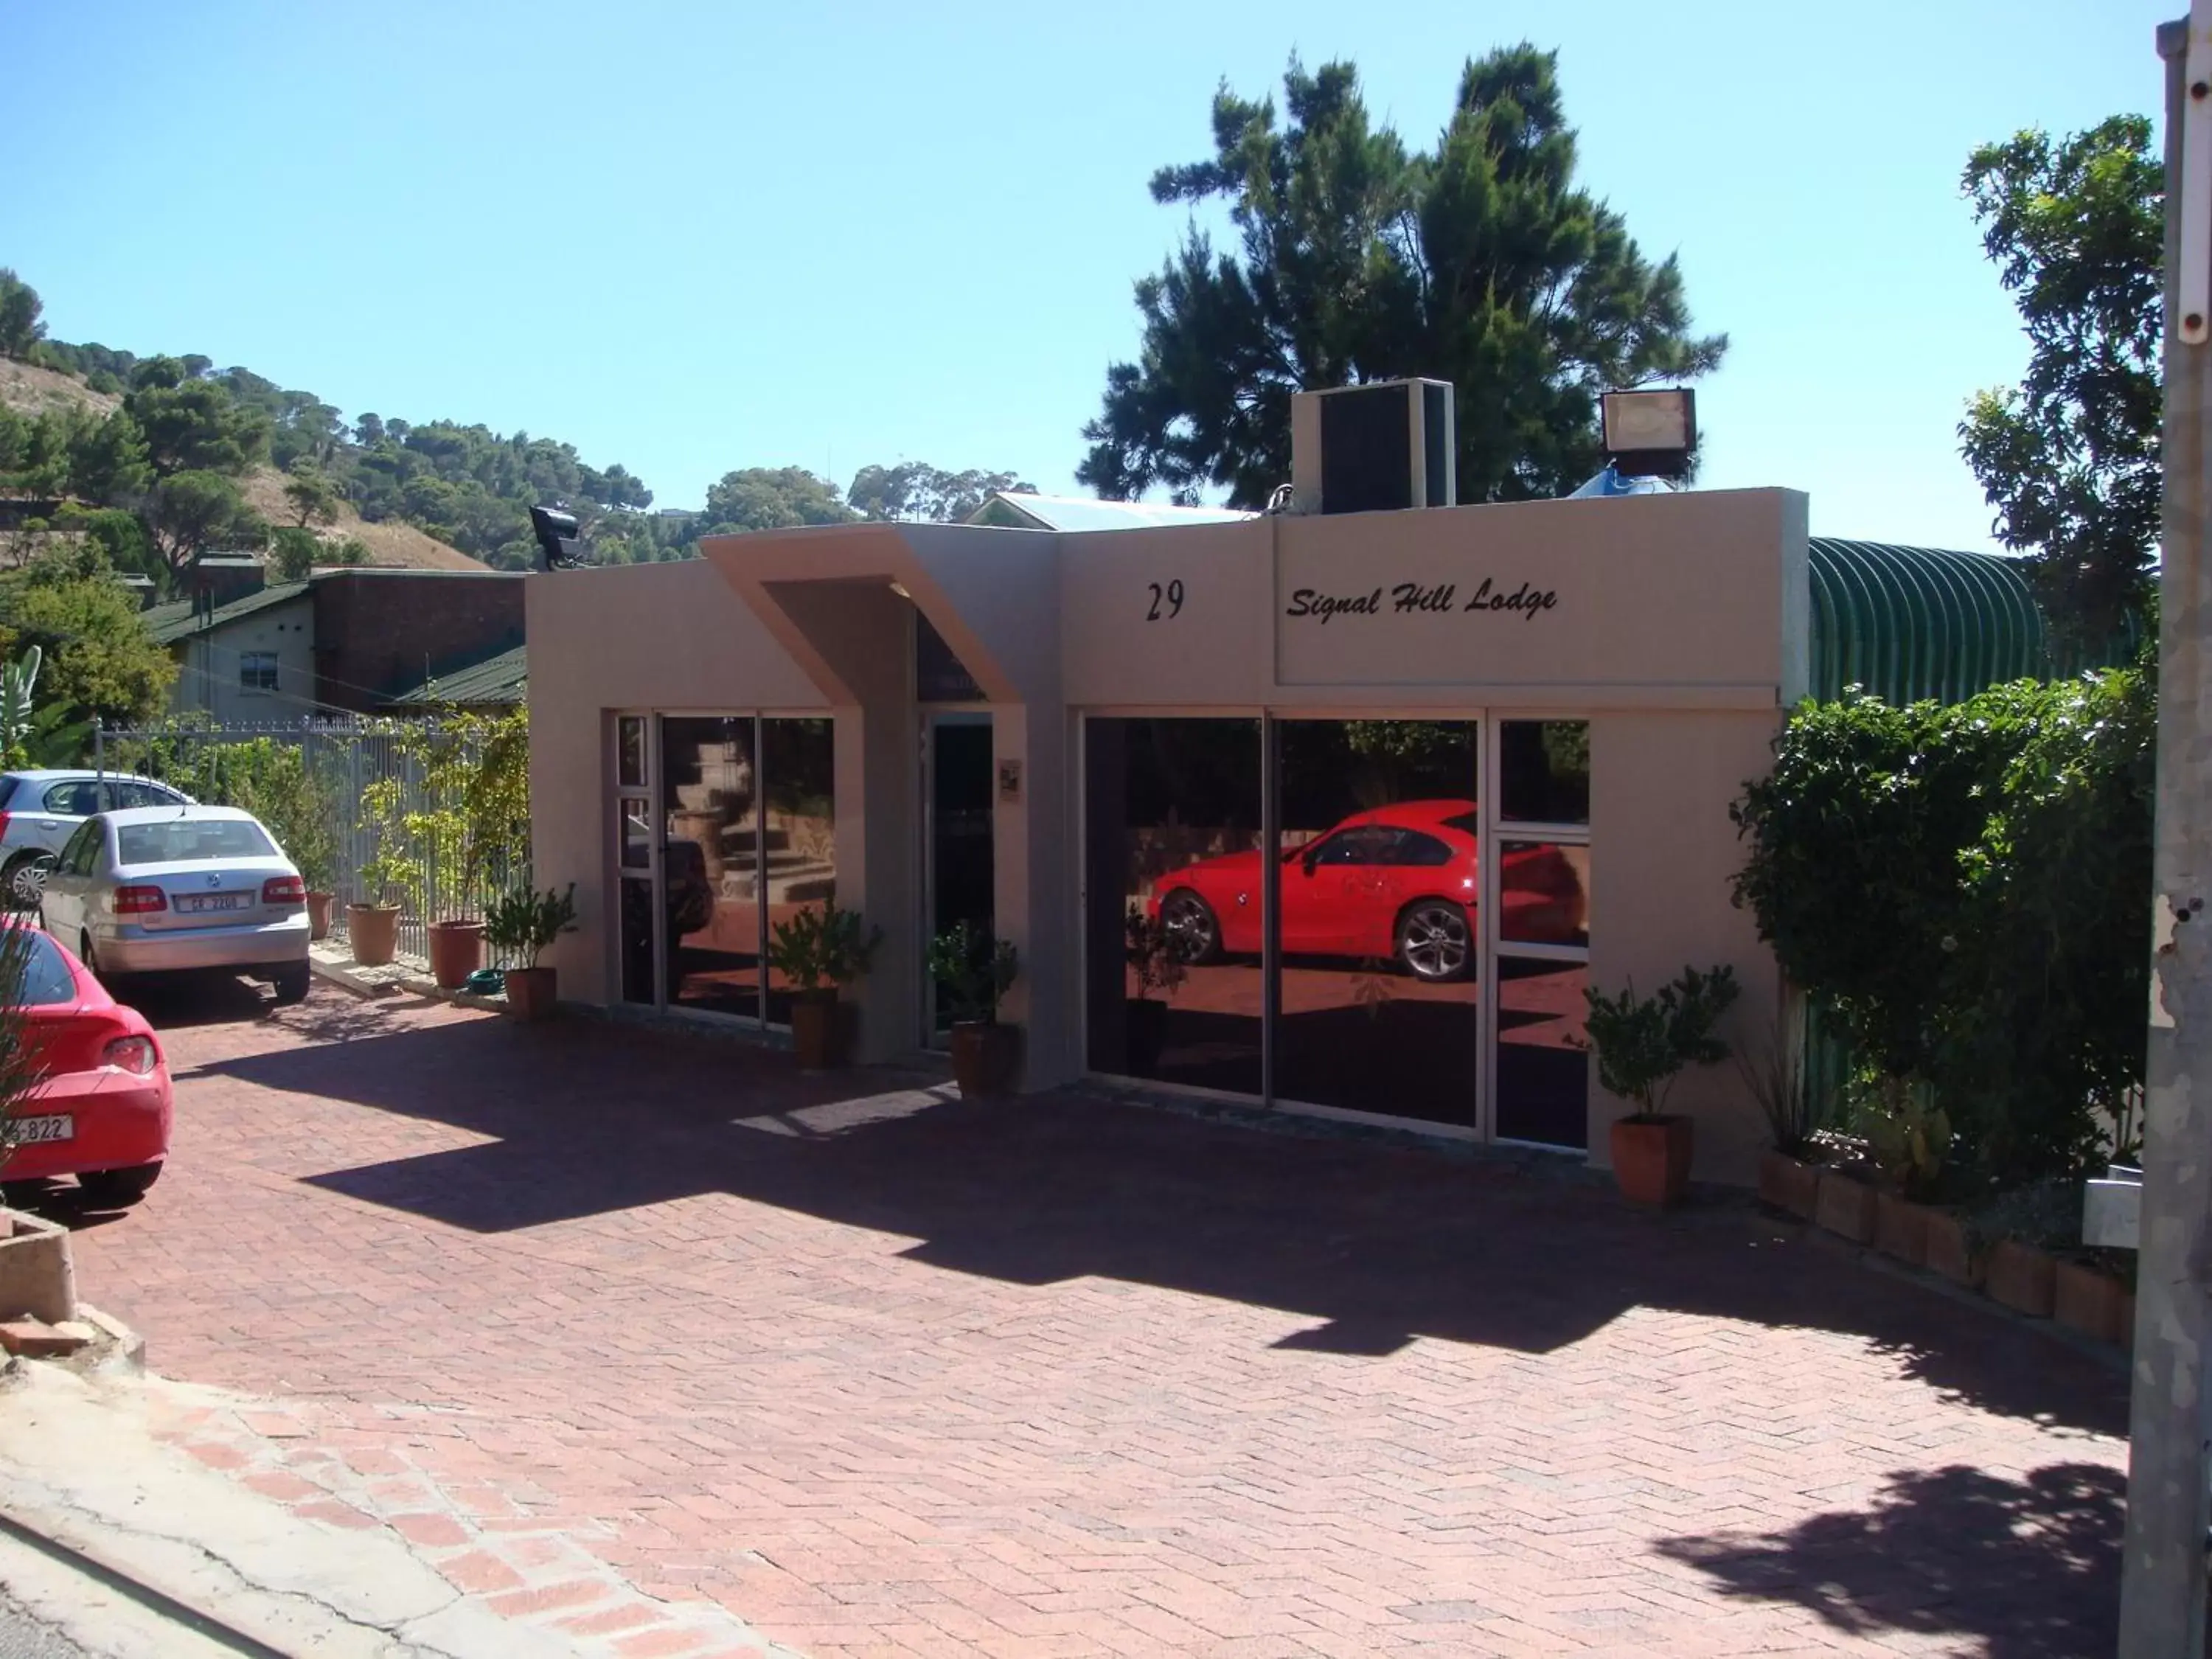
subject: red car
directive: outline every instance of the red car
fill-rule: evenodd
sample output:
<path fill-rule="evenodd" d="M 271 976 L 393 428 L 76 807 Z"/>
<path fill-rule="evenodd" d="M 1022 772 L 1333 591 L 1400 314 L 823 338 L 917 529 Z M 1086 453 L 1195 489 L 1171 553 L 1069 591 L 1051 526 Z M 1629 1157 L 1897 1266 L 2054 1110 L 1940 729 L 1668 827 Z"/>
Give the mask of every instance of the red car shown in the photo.
<path fill-rule="evenodd" d="M 1479 894 L 1476 805 L 1462 799 L 1404 802 L 1352 815 L 1319 838 L 1284 854 L 1280 882 L 1281 947 L 1285 955 L 1395 959 L 1423 981 L 1449 981 L 1468 972 L 1476 957 L 1472 921 Z M 1261 853 L 1252 850 L 1201 860 L 1158 881 L 1147 903 L 1184 960 L 1197 964 L 1223 954 L 1257 954 L 1261 949 Z M 1507 852 L 1500 874 L 1506 937 L 1522 942 L 1579 944 L 1586 939 L 1583 879 L 1558 848 L 1546 844 Z"/>
<path fill-rule="evenodd" d="M 0 926 L 23 929 L 29 940 L 22 994 L 38 1054 L 48 1070 L 45 1079 L 15 1114 L 19 1143 L 0 1172 L 7 1185 L 72 1174 L 87 1201 L 117 1206 L 137 1200 L 155 1182 L 167 1152 L 173 1112 L 172 1083 L 162 1049 L 149 1024 L 135 1010 L 118 1004 L 70 950 L 24 919 L 8 917 Z"/>

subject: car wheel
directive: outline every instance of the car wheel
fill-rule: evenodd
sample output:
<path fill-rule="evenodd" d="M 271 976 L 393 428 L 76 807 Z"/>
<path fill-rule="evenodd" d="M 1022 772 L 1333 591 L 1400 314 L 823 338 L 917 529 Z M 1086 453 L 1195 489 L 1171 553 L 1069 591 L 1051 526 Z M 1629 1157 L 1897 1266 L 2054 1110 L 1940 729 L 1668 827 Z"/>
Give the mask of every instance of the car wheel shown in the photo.
<path fill-rule="evenodd" d="M 3 889 L 7 904 L 16 910 L 34 912 L 39 911 L 48 877 L 55 865 L 54 856 L 48 852 L 24 852 L 13 856 L 0 871 L 0 889 Z"/>
<path fill-rule="evenodd" d="M 87 1202 L 100 1207 L 122 1207 L 142 1199 L 159 1178 L 164 1165 L 160 1161 L 123 1169 L 80 1172 L 76 1177 L 80 1192 Z"/>
<path fill-rule="evenodd" d="M 1186 964 L 1200 964 L 1214 959 L 1220 952 L 1220 929 L 1215 913 L 1200 895 L 1186 887 L 1171 891 L 1161 903 L 1160 920 L 1170 945 L 1178 960 Z"/>
<path fill-rule="evenodd" d="M 312 972 L 309 964 L 303 963 L 278 967 L 272 973 L 271 979 L 277 1004 L 281 1006 L 296 1005 L 307 1000 L 312 983 Z"/>
<path fill-rule="evenodd" d="M 1401 915 L 1395 933 L 1396 955 L 1413 976 L 1431 982 L 1457 979 L 1467 973 L 1474 955 L 1472 933 L 1465 909 L 1445 898 L 1415 902 Z"/>

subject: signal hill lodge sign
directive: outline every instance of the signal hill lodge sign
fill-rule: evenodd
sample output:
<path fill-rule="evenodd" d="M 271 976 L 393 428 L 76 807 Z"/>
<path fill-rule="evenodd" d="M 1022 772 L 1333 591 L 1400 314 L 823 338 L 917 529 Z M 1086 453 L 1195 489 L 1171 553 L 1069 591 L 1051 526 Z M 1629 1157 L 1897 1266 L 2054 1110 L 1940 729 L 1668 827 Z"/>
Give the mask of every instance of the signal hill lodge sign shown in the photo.
<path fill-rule="evenodd" d="M 1486 575 L 1462 603 L 1459 583 L 1425 585 L 1403 581 L 1387 589 L 1377 586 L 1365 593 L 1333 594 L 1300 587 L 1292 592 L 1284 615 L 1291 619 L 1310 618 L 1325 626 L 1338 617 L 1380 616 L 1387 611 L 1396 613 L 1516 615 L 1528 621 L 1557 607 L 1557 591 L 1540 588 L 1525 580 L 1510 588 Z"/>

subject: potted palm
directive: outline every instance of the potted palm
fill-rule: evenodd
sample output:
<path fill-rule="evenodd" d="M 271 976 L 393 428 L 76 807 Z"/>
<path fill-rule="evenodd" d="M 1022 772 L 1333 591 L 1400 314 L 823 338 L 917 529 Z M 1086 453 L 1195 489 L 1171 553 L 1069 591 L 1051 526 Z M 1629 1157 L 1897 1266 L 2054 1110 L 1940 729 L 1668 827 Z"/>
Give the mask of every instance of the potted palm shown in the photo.
<path fill-rule="evenodd" d="M 1004 1094 L 1011 1091 L 1021 1054 L 1019 1029 L 997 1023 L 998 1003 L 1018 975 L 1016 947 L 972 921 L 964 921 L 933 939 L 928 955 L 928 969 L 941 988 L 951 1018 L 951 1055 L 954 1075 L 963 1098 L 984 1098 Z"/>
<path fill-rule="evenodd" d="M 794 1047 L 802 1070 L 826 1070 L 843 1064 L 847 1046 L 839 1000 L 840 989 L 866 974 L 883 936 L 879 927 L 864 931 L 861 915 L 827 900 L 818 906 L 806 906 L 775 927 L 769 954 L 769 964 L 795 988 L 791 1022 Z"/>
<path fill-rule="evenodd" d="M 536 890 L 526 886 L 503 893 L 487 906 L 483 937 L 497 952 L 523 958 L 524 966 L 507 968 L 503 975 L 504 992 L 512 1012 L 525 1022 L 536 1022 L 550 1017 L 557 1005 L 557 969 L 539 964 L 539 957 L 560 935 L 574 930 L 577 921 L 574 883 L 562 890 Z"/>
<path fill-rule="evenodd" d="M 362 791 L 361 829 L 370 842 L 371 854 L 356 866 L 355 897 L 346 908 L 350 947 L 355 963 L 365 966 L 389 965 L 396 955 L 403 896 L 417 885 L 421 873 L 416 861 L 408 854 L 400 810 L 400 782 L 395 778 L 381 778 Z"/>
<path fill-rule="evenodd" d="M 1127 912 L 1125 926 L 1125 960 L 1138 994 L 1125 1000 L 1126 1062 L 1133 1076 L 1151 1076 L 1156 1073 L 1165 1043 L 1168 1004 L 1152 994 L 1171 995 L 1186 980 L 1188 969 L 1162 921 L 1139 909 Z"/>
<path fill-rule="evenodd" d="M 1588 1044 L 1596 1052 L 1601 1081 L 1608 1091 L 1635 1104 L 1637 1109 L 1612 1126 L 1610 1147 L 1617 1182 L 1623 1194 L 1634 1201 L 1662 1206 L 1678 1201 L 1686 1186 L 1694 1148 L 1692 1120 L 1665 1111 L 1666 1097 L 1686 1066 L 1716 1065 L 1730 1052 L 1713 1030 L 1739 994 L 1732 969 L 1725 966 L 1703 971 L 1689 968 L 1651 998 L 1638 999 L 1632 985 L 1610 998 L 1593 988 L 1586 988 Z"/>

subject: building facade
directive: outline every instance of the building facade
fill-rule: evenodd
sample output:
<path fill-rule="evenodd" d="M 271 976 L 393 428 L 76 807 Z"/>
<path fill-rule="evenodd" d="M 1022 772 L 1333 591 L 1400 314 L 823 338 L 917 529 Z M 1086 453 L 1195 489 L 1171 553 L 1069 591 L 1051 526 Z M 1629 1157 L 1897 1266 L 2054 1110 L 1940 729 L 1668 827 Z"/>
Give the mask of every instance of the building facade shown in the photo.
<path fill-rule="evenodd" d="M 769 931 L 795 908 L 831 896 L 884 930 L 874 970 L 854 990 L 865 1057 L 897 1058 L 937 1042 L 942 1014 L 923 966 L 929 935 L 963 918 L 984 921 L 1018 948 L 1023 968 L 1003 1014 L 1025 1029 L 1027 1089 L 1100 1075 L 1605 1158 L 1606 1127 L 1626 1107 L 1602 1094 L 1582 1039 L 1584 987 L 1654 988 L 1687 965 L 1730 964 L 1745 987 L 1732 1033 L 1748 1044 L 1771 1038 L 1783 996 L 1775 965 L 1729 892 L 1741 856 L 1729 811 L 1808 683 L 1810 604 L 1804 497 L 1759 489 L 1213 521 L 1083 532 L 981 526 L 862 525 L 708 539 L 701 562 L 548 573 L 528 579 L 534 854 L 540 884 L 575 882 L 583 925 L 555 948 L 567 997 L 771 1026 L 787 1018 L 788 990 L 763 963 Z M 1686 1078 L 1674 1099 L 1698 1120 L 1698 1176 L 1747 1181 L 1764 1124 L 1740 1077 L 1724 1066 Z M 1156 919 L 1178 940 L 1179 983 L 1148 990 L 1131 975 L 1123 945 L 1131 915 Z"/>

